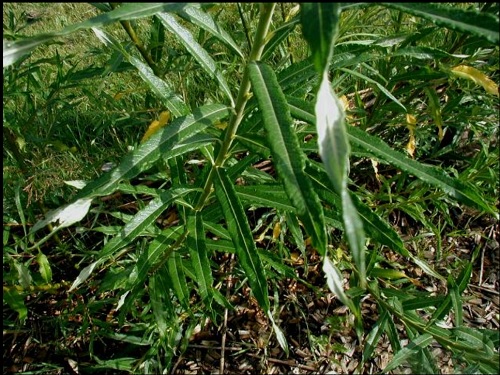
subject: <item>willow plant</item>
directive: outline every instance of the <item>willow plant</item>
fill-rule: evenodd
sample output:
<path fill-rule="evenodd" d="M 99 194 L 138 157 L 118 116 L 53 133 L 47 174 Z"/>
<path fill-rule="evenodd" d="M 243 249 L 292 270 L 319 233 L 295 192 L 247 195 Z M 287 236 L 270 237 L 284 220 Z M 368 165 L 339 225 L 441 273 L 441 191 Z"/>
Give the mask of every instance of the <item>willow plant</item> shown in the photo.
<path fill-rule="evenodd" d="M 368 44 L 351 51 L 352 46 L 335 47 L 344 12 L 373 4 L 307 3 L 295 8 L 279 27 L 272 27 L 276 3 L 260 4 L 255 30 L 245 29 L 250 48 L 246 54 L 210 13 L 197 4 L 124 4 L 111 8 L 101 3 L 103 14 L 57 32 L 14 42 L 4 42 L 4 68 L 41 44 L 85 28 L 91 28 L 102 42 L 134 67 L 173 118 L 172 122 L 160 128 L 121 160 L 117 167 L 82 187 L 74 202 L 51 212 L 31 229 L 33 234 L 51 223 L 53 231 L 33 245 L 33 250 L 59 230 L 74 225 L 85 217 L 96 199 L 119 191 L 123 194 L 141 194 L 153 198 L 125 222 L 123 226 L 90 261 L 68 290 L 75 291 L 96 276 L 98 270 L 111 268 L 117 261 L 132 253 L 136 254 L 136 261 L 119 273 L 109 273 L 101 283 L 119 295 L 118 309 L 123 319 L 147 284 L 160 337 L 167 351 L 176 347 L 181 326 L 172 324 L 180 319 L 171 297 L 190 315 L 189 296 L 193 287 L 210 316 L 217 305 L 231 309 L 231 303 L 215 288 L 212 259 L 214 251 L 234 253 L 255 298 L 273 326 L 279 345 L 288 353 L 287 341 L 271 308 L 267 281 L 268 257 L 257 246 L 246 211 L 247 207 L 261 207 L 282 212 L 297 247 L 319 252 L 328 287 L 354 315 L 354 324 L 363 352 L 363 364 L 371 358 L 383 331 L 389 336 L 396 354 L 384 371 L 389 371 L 422 352 L 428 369 L 436 369 L 427 348 L 435 340 L 446 348 L 463 353 L 470 364 L 485 372 L 498 371 L 498 337 L 490 331 L 480 333 L 458 326 L 452 329 L 442 328 L 436 323 L 452 310 L 460 311 L 460 295 L 467 285 L 472 269 L 467 267 L 457 278 L 442 276 L 408 250 L 398 232 L 350 189 L 350 152 L 389 164 L 444 192 L 450 199 L 485 213 L 498 216 L 496 210 L 474 187 L 448 175 L 443 169 L 423 164 L 405 155 L 365 129 L 346 125 L 344 106 L 331 79 L 337 72 L 355 75 L 354 67 L 381 58 L 377 50 Z M 154 17 L 155 36 L 167 32 L 180 42 L 209 80 L 215 81 L 220 91 L 200 107 L 191 107 L 162 76 L 169 67 L 162 67 L 159 58 L 147 54 L 161 52 L 162 45 L 153 45 L 149 51 L 133 32 L 132 20 Z M 434 21 L 441 27 L 474 35 L 490 43 L 499 43 L 498 19 L 488 14 L 433 4 L 386 3 L 377 5 Z M 366 248 L 368 238 L 412 261 L 431 277 L 442 279 L 449 285 L 449 293 L 441 298 L 426 299 L 415 293 L 388 298 L 388 289 L 379 280 L 409 280 L 405 272 L 380 267 L 375 259 L 384 255 Z M 195 37 L 193 27 L 210 34 L 239 61 L 241 68 L 237 91 L 230 83 L 223 68 Z M 454 57 L 437 49 L 412 47 L 419 39 L 411 35 L 393 42 L 388 60 L 407 55 L 423 66 L 427 60 Z M 303 61 L 289 60 L 277 68 L 270 58 L 275 50 L 287 45 L 289 37 L 299 25 L 311 55 Z M 344 231 L 351 274 L 347 292 L 333 249 L 331 227 Z M 155 166 L 167 172 L 166 189 L 132 185 L 130 180 Z M 140 52 L 140 58 L 101 28 L 111 22 L 122 22 Z M 380 315 L 376 325 L 367 332 L 360 306 L 361 299 L 369 294 L 375 299 Z M 411 115 L 401 96 L 378 82 L 373 82 L 394 113 Z M 278 176 L 247 178 L 256 161 L 271 159 Z M 425 85 L 426 75 L 447 80 L 457 75 L 450 69 L 424 73 L 419 78 L 433 99 L 434 87 Z M 410 344 L 402 349 L 392 317 L 403 321 L 411 338 Z M 167 210 L 175 210 L 179 223 L 162 229 L 155 222 Z M 185 164 L 194 155 L 204 160 L 203 168 L 194 178 L 188 174 Z M 427 322 L 414 311 L 429 306 L 436 307 L 432 318 Z M 458 68 L 463 77 L 485 83 L 483 76 Z M 148 239 L 147 248 L 137 253 L 133 245 L 140 236 Z M 300 134 L 312 135 L 312 141 L 304 142 Z M 247 184 L 235 183 L 243 177 Z M 437 115 L 440 105 L 434 101 Z"/>

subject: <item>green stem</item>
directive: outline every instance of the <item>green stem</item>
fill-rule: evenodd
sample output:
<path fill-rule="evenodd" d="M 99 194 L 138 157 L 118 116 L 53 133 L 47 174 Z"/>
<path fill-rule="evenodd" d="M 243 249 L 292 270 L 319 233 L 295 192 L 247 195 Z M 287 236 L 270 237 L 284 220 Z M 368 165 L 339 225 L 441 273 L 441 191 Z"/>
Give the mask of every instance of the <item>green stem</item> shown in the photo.
<path fill-rule="evenodd" d="M 157 66 L 137 35 L 134 29 L 129 21 L 120 21 L 120 23 L 129 36 L 136 47 L 149 66 L 153 71 L 156 76 L 161 76 L 161 73 Z M 116 9 L 116 3 L 110 3 L 112 9 Z"/>
<path fill-rule="evenodd" d="M 246 65 L 238 94 L 235 109 L 230 118 L 226 131 L 224 139 L 215 161 L 207 177 L 203 192 L 195 206 L 195 210 L 201 210 L 204 205 L 207 198 L 211 192 L 216 168 L 222 167 L 227 157 L 228 153 L 236 134 L 238 128 L 243 118 L 245 107 L 250 97 L 250 89 L 251 85 L 247 66 Z M 253 44 L 249 57 L 249 62 L 259 60 L 264 49 L 265 43 L 265 39 L 267 35 L 276 3 L 262 3 L 260 10 L 260 18 Z"/>

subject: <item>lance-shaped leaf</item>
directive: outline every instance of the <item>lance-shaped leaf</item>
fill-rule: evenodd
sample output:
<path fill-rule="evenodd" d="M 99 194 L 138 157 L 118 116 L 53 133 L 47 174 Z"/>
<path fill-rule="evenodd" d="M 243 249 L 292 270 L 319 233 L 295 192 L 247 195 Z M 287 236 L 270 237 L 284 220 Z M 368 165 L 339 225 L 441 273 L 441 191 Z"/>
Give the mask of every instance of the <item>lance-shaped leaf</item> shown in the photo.
<path fill-rule="evenodd" d="M 140 60 L 134 57 L 130 57 L 129 62 L 137 68 L 141 77 L 149 86 L 156 95 L 160 98 L 167 108 L 167 109 L 171 111 L 174 116 L 178 117 L 188 114 L 189 110 L 187 106 L 178 95 L 175 94 L 165 81 L 156 76 L 151 68 Z"/>
<path fill-rule="evenodd" d="M 186 309 L 189 309 L 189 291 L 187 287 L 187 282 L 181 257 L 178 252 L 173 252 L 167 261 L 167 265 L 168 273 L 164 275 L 167 281 L 168 281 L 169 285 L 179 300 L 180 304 Z"/>
<path fill-rule="evenodd" d="M 455 30 L 482 37 L 495 44 L 500 41 L 500 28 L 499 19 L 492 14 L 486 13 L 482 13 L 472 10 L 468 10 L 453 6 L 429 3 L 381 3 L 383 6 L 396 9 L 420 17 L 427 19 L 439 25 Z"/>
<path fill-rule="evenodd" d="M 350 149 L 347 132 L 345 128 L 345 117 L 342 105 L 331 89 L 326 70 L 325 72 L 317 95 L 315 110 L 316 114 L 316 127 L 318 135 L 318 144 L 321 157 L 327 173 L 336 191 L 341 196 L 343 221 L 346 235 L 349 243 L 352 255 L 360 276 L 361 286 L 365 286 L 366 280 L 365 249 L 365 236 L 362 222 L 356 209 L 351 200 L 347 186 L 347 178 L 349 171 L 349 157 Z"/>
<path fill-rule="evenodd" d="M 190 5 L 176 12 L 179 16 L 187 20 L 205 30 L 209 32 L 217 38 L 228 46 L 241 57 L 244 58 L 244 56 L 236 42 L 233 39 L 222 27 L 220 24 L 216 23 L 210 14 L 195 6 Z"/>
<path fill-rule="evenodd" d="M 142 233 L 152 224 L 153 224 L 159 215 L 178 198 L 194 190 L 192 189 L 179 188 L 172 191 L 167 191 L 151 201 L 146 207 L 138 212 L 123 228 L 118 235 L 111 239 L 103 248 L 99 254 L 99 259 L 83 269 L 71 286 L 70 291 L 76 288 L 88 278 L 96 267 L 104 262 L 112 256 L 114 256 L 116 252 L 129 244 Z"/>
<path fill-rule="evenodd" d="M 121 180 L 130 179 L 134 177 L 151 166 L 161 157 L 168 158 L 177 156 L 199 147 L 200 138 L 193 138 L 193 136 L 212 124 L 212 123 L 225 117 L 229 114 L 229 109 L 225 106 L 217 104 L 202 107 L 195 110 L 190 115 L 176 119 L 153 135 L 145 142 L 140 144 L 138 148 L 123 158 L 119 166 L 110 172 L 103 175 L 98 179 L 90 183 L 83 188 L 76 198 L 93 197 L 107 195 L 113 192 L 117 188 L 118 184 Z M 192 147 L 185 147 L 193 141 Z"/>
<path fill-rule="evenodd" d="M 296 133 L 293 128 L 293 123 L 285 97 L 280 88 L 273 70 L 265 64 L 252 62 L 249 66 L 249 71 L 254 93 L 257 98 L 262 115 L 265 128 L 267 132 L 267 140 L 271 150 L 273 161 L 277 171 L 283 182 L 284 188 L 290 200 L 297 210 L 299 216 L 312 240 L 313 246 L 322 254 L 326 253 L 326 235 L 323 210 L 317 196 L 307 175 L 304 171 L 305 164 L 303 154 L 300 148 Z"/>
<path fill-rule="evenodd" d="M 339 3 L 322 2 L 324 3 L 301 3 L 301 14 L 302 32 L 311 49 L 313 62 L 318 73 L 326 71 L 333 51 L 333 44 L 338 31 L 338 26 L 341 9 Z"/>
<path fill-rule="evenodd" d="M 150 16 L 160 12 L 181 11 L 186 5 L 186 3 L 125 3 L 118 8 L 109 12 L 99 15 L 83 22 L 68 26 L 60 31 L 56 32 L 38 35 L 33 37 L 14 42 L 4 42 L 3 49 L 3 66 L 6 67 L 14 63 L 25 54 L 29 53 L 40 45 L 59 37 L 65 36 L 79 30 L 95 27 L 100 27 L 117 21 L 130 20 Z"/>
<path fill-rule="evenodd" d="M 207 51 L 196 41 L 191 32 L 178 23 L 176 19 L 171 15 L 166 13 L 162 13 L 157 16 L 162 22 L 166 29 L 178 37 L 179 41 L 183 43 L 186 48 L 201 66 L 212 78 L 216 79 L 223 91 L 229 99 L 232 107 L 236 106 L 235 105 L 229 86 L 220 69 Z"/>
<path fill-rule="evenodd" d="M 244 211 L 236 193 L 234 186 L 228 178 L 225 170 L 221 168 L 216 168 L 215 188 L 216 196 L 221 206 L 227 225 L 232 240 L 239 260 L 245 272 L 254 295 L 262 309 L 267 313 L 270 311 L 270 306 L 266 279 L 261 261 L 259 257 L 249 225 Z"/>
<path fill-rule="evenodd" d="M 191 258 L 191 262 L 193 266 L 196 277 L 196 281 L 199 287 L 200 294 L 207 307 L 210 306 L 212 297 L 211 290 L 213 283 L 212 273 L 206 247 L 202 216 L 201 212 L 196 212 L 189 216 L 187 221 L 188 235 L 186 244 L 188 248 Z"/>

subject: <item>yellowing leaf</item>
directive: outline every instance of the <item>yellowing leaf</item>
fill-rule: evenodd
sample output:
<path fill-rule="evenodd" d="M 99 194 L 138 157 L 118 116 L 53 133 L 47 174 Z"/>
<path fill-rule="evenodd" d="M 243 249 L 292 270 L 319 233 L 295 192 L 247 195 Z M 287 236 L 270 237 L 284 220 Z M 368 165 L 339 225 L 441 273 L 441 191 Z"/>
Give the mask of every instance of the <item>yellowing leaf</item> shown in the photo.
<path fill-rule="evenodd" d="M 413 128 L 410 128 L 409 126 L 410 133 L 409 140 L 407 144 L 406 149 L 409 154 L 412 158 L 414 157 L 414 153 L 416 148 L 416 142 Z"/>
<path fill-rule="evenodd" d="M 347 110 L 349 107 L 349 103 L 347 97 L 344 95 L 343 95 L 339 98 L 343 106 L 344 110 Z"/>
<path fill-rule="evenodd" d="M 227 126 L 227 122 L 216 121 L 214 124 L 215 127 L 221 130 L 224 130 Z"/>
<path fill-rule="evenodd" d="M 291 19 L 297 15 L 300 10 L 300 5 L 296 5 L 291 9 L 285 18 L 285 22 L 287 22 L 291 20 Z"/>
<path fill-rule="evenodd" d="M 119 100 L 123 97 L 124 93 L 123 92 L 119 92 L 115 94 L 113 98 L 118 101 Z"/>
<path fill-rule="evenodd" d="M 473 81 L 477 84 L 481 85 L 488 93 L 499 96 L 498 85 L 493 81 L 486 75 L 477 69 L 469 66 L 464 65 L 460 65 L 451 69 L 452 73 L 459 77 L 468 79 Z"/>
<path fill-rule="evenodd" d="M 410 114 L 407 114 L 406 116 L 406 120 L 409 125 L 416 125 L 417 122 L 416 117 Z"/>
<path fill-rule="evenodd" d="M 410 114 L 407 114 L 406 117 L 407 123 L 407 127 L 409 130 L 409 141 L 406 147 L 407 152 L 409 153 L 412 158 L 414 157 L 414 153 L 416 148 L 416 142 L 414 132 L 416 124 L 416 117 Z"/>
<path fill-rule="evenodd" d="M 154 120 L 149 126 L 147 130 L 141 140 L 141 143 L 145 142 L 148 139 L 155 133 L 166 125 L 170 118 L 170 113 L 169 111 L 165 111 L 160 114 L 159 119 L 160 120 Z"/>
<path fill-rule="evenodd" d="M 280 223 L 278 222 L 277 221 L 273 229 L 273 239 L 275 240 L 279 237 L 281 230 Z"/>

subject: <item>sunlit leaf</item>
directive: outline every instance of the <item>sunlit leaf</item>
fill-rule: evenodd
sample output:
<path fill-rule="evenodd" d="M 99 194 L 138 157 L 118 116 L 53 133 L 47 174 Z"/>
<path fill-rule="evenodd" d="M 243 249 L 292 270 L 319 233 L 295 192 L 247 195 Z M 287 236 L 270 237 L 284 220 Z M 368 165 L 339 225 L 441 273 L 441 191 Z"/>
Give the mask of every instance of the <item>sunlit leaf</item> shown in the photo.
<path fill-rule="evenodd" d="M 267 135 L 267 140 L 271 150 L 274 164 L 278 173 L 283 181 L 284 188 L 291 202 L 294 206 L 308 233 L 312 237 L 313 245 L 321 254 L 325 254 L 326 244 L 326 237 L 323 212 L 317 196 L 312 187 L 311 183 L 304 171 L 304 156 L 300 149 L 296 134 L 293 129 L 293 122 L 289 112 L 286 100 L 279 86 L 273 70 L 267 65 L 260 63 L 250 63 L 249 68 L 251 82 L 261 110 Z"/>
<path fill-rule="evenodd" d="M 451 72 L 455 75 L 459 77 L 471 80 L 477 84 L 480 85 L 490 94 L 498 96 L 500 95 L 498 85 L 486 75 L 477 69 L 469 66 L 464 65 L 460 65 L 451 69 Z"/>
<path fill-rule="evenodd" d="M 184 45 L 205 71 L 218 82 L 222 90 L 230 101 L 231 107 L 235 106 L 231 91 L 227 82 L 220 69 L 210 55 L 195 39 L 189 30 L 182 26 L 172 15 L 166 13 L 162 13 L 157 15 L 167 30 L 174 34 Z"/>

